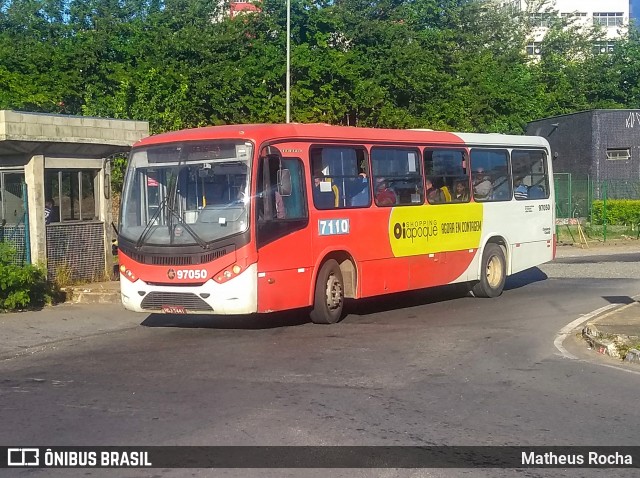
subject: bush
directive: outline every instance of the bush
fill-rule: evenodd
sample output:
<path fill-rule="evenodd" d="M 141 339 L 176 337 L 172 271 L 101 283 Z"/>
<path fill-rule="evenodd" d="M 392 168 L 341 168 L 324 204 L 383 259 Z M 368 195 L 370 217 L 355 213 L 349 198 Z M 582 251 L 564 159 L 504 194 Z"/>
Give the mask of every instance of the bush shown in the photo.
<path fill-rule="evenodd" d="M 0 310 L 15 310 L 43 306 L 52 299 L 52 292 L 47 281 L 46 271 L 41 267 L 33 265 L 19 266 L 13 262 L 16 256 L 16 252 L 14 248 L 5 243 L 0 243 Z"/>
<path fill-rule="evenodd" d="M 608 200 L 606 204 L 606 214 L 607 224 L 612 225 L 618 225 L 635 226 L 640 224 L 640 200 L 616 200 Z M 592 214 L 592 224 L 602 225 L 604 222 L 603 213 L 604 215 L 604 202 L 600 200 L 593 201 Z"/>

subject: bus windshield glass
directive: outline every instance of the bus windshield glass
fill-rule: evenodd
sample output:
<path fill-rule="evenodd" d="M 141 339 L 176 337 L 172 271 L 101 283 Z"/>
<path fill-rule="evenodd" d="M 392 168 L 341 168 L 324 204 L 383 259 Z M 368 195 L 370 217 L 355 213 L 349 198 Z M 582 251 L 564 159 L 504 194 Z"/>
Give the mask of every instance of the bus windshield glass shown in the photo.
<path fill-rule="evenodd" d="M 130 157 L 123 192 L 120 225 L 120 232 L 122 236 L 136 243 L 137 248 L 143 245 L 200 245 L 205 247 L 207 243 L 243 232 L 248 228 L 249 176 L 253 148 L 251 143 L 232 141 L 213 141 L 209 142 L 188 142 L 134 149 Z"/>

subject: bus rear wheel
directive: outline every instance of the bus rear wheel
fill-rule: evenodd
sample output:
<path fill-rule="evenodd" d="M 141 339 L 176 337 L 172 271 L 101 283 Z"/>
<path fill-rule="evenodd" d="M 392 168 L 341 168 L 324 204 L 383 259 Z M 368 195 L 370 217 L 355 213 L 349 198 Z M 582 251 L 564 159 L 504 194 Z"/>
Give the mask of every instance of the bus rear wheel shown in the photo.
<path fill-rule="evenodd" d="M 504 288 L 506 277 L 506 261 L 504 252 L 501 246 L 493 243 L 489 243 L 485 247 L 482 258 L 480 280 L 474 284 L 471 290 L 476 297 L 492 298 L 501 295 Z"/>
<path fill-rule="evenodd" d="M 331 324 L 336 323 L 341 319 L 344 305 L 344 287 L 342 274 L 337 260 L 330 259 L 322 265 L 316 279 L 314 298 L 314 305 L 310 315 L 312 322 L 319 324 Z"/>

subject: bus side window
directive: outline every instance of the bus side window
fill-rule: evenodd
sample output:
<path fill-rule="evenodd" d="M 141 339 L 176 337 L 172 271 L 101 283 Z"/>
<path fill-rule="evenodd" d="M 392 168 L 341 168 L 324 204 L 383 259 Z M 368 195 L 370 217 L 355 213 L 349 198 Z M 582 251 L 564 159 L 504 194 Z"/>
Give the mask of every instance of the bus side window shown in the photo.
<path fill-rule="evenodd" d="M 424 202 L 424 188 L 421 174 L 420 153 L 416 148 L 374 147 L 371 149 L 372 175 L 375 187 L 374 194 L 377 206 L 381 207 L 399 205 L 418 205 Z"/>
<path fill-rule="evenodd" d="M 430 204 L 438 204 L 454 202 L 468 202 L 468 184 L 469 184 L 466 153 L 465 150 L 448 148 L 432 149 L 427 148 L 424 152 L 424 166 L 427 177 L 427 199 Z"/>
<path fill-rule="evenodd" d="M 547 199 L 549 196 L 549 179 L 548 172 L 546 168 L 546 155 L 544 151 L 540 150 L 532 150 L 514 149 L 511 154 L 513 176 L 514 180 L 514 189 L 520 185 L 527 187 L 528 191 L 527 195 L 521 194 L 516 194 L 516 199 L 520 200 L 527 199 Z"/>
<path fill-rule="evenodd" d="M 317 146 L 311 148 L 310 154 L 312 177 L 312 195 L 313 203 L 316 209 L 323 210 L 339 208 L 366 207 L 370 206 L 370 184 L 366 151 L 363 147 L 337 146 L 329 146 L 323 147 Z"/>

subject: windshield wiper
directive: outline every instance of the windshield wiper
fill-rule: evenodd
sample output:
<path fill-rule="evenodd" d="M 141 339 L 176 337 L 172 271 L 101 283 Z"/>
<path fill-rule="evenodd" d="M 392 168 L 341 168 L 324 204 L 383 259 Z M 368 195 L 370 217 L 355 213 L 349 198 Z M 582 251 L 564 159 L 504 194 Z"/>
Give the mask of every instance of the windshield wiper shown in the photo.
<path fill-rule="evenodd" d="M 170 215 L 176 218 L 178 222 L 193 238 L 197 243 L 200 246 L 204 249 L 208 249 L 209 245 L 194 231 L 192 227 L 188 225 L 172 207 L 168 206 L 167 211 Z"/>
<path fill-rule="evenodd" d="M 154 222 L 158 219 L 164 207 L 168 204 L 169 196 L 165 196 L 165 197 L 159 205 L 158 208 L 150 219 L 145 226 L 142 232 L 135 245 L 136 249 L 140 249 L 150 232 L 152 227 L 154 226 Z"/>

